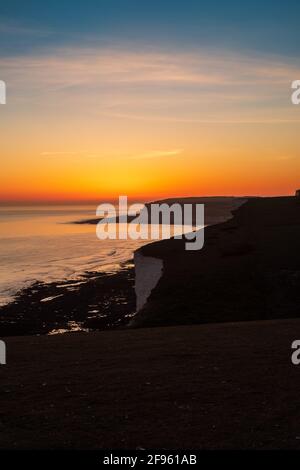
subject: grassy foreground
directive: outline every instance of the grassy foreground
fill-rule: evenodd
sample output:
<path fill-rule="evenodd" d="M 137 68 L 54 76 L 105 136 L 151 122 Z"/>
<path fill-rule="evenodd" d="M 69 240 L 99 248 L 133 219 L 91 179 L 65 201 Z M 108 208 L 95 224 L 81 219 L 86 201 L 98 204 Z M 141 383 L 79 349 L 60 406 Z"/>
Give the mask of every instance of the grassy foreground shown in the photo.
<path fill-rule="evenodd" d="M 0 367 L 1 384 L 0 447 L 24 449 L 57 448 L 71 449 L 102 448 L 197 448 L 201 449 L 246 448 L 300 448 L 300 409 L 299 404 L 300 368 L 291 364 L 291 342 L 300 336 L 300 320 L 282 320 L 173 327 L 101 332 L 88 334 L 77 333 L 60 336 L 7 337 L 7 365 Z"/>

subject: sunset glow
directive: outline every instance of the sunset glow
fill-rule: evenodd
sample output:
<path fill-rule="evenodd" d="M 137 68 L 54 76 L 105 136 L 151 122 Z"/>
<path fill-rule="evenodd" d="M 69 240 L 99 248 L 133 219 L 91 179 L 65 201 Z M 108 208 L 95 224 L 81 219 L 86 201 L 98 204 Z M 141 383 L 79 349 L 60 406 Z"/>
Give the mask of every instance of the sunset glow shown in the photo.
<path fill-rule="evenodd" d="M 300 109 L 290 103 L 290 88 L 292 80 L 300 76 L 300 68 L 289 55 L 267 51 L 245 50 L 227 45 L 219 49 L 214 42 L 176 45 L 170 46 L 165 40 L 156 45 L 147 35 L 137 46 L 132 40 L 106 39 L 106 44 L 96 38 L 88 44 L 53 43 L 49 43 L 39 48 L 32 46 L 25 51 L 15 50 L 0 56 L 1 77 L 7 84 L 8 93 L 7 104 L 0 109 L 2 167 L 0 181 L 0 198 L 1 202 L 18 201 L 98 201 L 123 194 L 140 199 L 190 195 L 263 195 L 292 194 L 299 184 L 300 168 L 299 157 L 300 143 L 298 138 L 300 122 Z M 20 26 L 9 26 L 5 32 L 6 37 L 35 37 L 39 34 L 34 30 L 25 33 Z"/>

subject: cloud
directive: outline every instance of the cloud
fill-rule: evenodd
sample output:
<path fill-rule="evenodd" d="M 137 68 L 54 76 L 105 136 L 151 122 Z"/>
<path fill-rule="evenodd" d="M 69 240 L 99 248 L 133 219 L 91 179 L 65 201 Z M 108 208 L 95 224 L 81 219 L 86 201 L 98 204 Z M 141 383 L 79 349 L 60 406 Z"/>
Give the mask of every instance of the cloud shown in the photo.
<path fill-rule="evenodd" d="M 70 155 L 76 155 L 81 154 L 77 152 L 63 151 L 43 151 L 45 152 L 41 152 L 40 156 L 53 156 Z"/>
<path fill-rule="evenodd" d="M 15 101 L 27 105 L 34 103 L 43 106 L 53 107 L 53 103 L 64 113 L 68 112 L 74 115 L 76 110 L 94 118 L 196 123 L 200 124 L 221 123 L 273 123 L 300 122 L 290 104 L 290 86 L 292 81 L 300 77 L 300 67 L 284 57 L 278 56 L 255 56 L 229 51 L 203 49 L 181 52 L 177 51 L 155 50 L 146 47 L 140 48 L 98 47 L 68 47 L 53 49 L 45 49 L 43 53 L 24 56 L 0 57 L 0 67 L 3 77 L 14 94 Z"/>
<path fill-rule="evenodd" d="M 181 154 L 185 150 L 183 149 L 174 149 L 170 150 L 158 150 L 145 153 L 130 157 L 133 159 L 150 159 L 155 158 L 166 157 L 175 156 Z"/>
<path fill-rule="evenodd" d="M 172 149 L 170 150 L 157 150 L 143 153 L 135 155 L 114 155 L 114 157 L 134 159 L 148 159 L 164 157 L 169 157 L 178 155 L 182 153 L 185 149 Z M 99 157 L 100 159 L 100 154 L 94 153 L 87 151 L 44 151 L 40 153 L 40 156 L 45 157 L 62 157 L 60 156 L 69 157 L 78 157 L 87 158 L 85 157 L 95 158 Z"/>
<path fill-rule="evenodd" d="M 49 34 L 50 32 L 49 30 L 41 29 L 24 25 L 17 22 L 11 22 L 13 21 L 6 19 L 8 18 L 0 18 L 0 34 L 19 35 L 34 35 L 43 36 Z"/>
<path fill-rule="evenodd" d="M 62 157 L 60 156 L 68 157 L 91 158 L 95 158 L 99 157 L 99 155 L 88 151 L 44 151 L 40 153 L 41 158 L 42 157 Z"/>
<path fill-rule="evenodd" d="M 294 118 L 287 119 L 281 118 L 260 118 L 245 119 L 241 118 L 234 119 L 228 118 L 220 119 L 216 118 L 208 119 L 192 119 L 180 117 L 164 116 L 153 116 L 129 114 L 124 114 L 112 113 L 106 115 L 108 116 L 116 118 L 137 121 L 147 121 L 151 122 L 156 121 L 170 123 L 202 124 L 243 124 L 287 124 L 296 124 L 300 123 L 300 119 Z"/>
<path fill-rule="evenodd" d="M 274 160 L 279 161 L 285 161 L 294 160 L 295 158 L 295 156 L 291 155 L 280 155 L 274 158 L 276 159 Z"/>
<path fill-rule="evenodd" d="M 11 74 L 12 79 L 16 80 L 15 71 L 22 71 L 23 82 L 27 80 L 34 86 L 38 83 L 42 86 L 72 87 L 77 85 L 130 84 L 161 84 L 213 86 L 220 85 L 225 86 L 267 83 L 271 85 L 286 83 L 299 75 L 300 68 L 282 58 L 275 58 L 255 57 L 236 54 L 230 52 L 198 51 L 183 53 L 141 50 L 131 51 L 114 48 L 88 48 L 59 48 L 53 51 L 49 50 L 42 54 L 0 58 L 1 69 Z"/>

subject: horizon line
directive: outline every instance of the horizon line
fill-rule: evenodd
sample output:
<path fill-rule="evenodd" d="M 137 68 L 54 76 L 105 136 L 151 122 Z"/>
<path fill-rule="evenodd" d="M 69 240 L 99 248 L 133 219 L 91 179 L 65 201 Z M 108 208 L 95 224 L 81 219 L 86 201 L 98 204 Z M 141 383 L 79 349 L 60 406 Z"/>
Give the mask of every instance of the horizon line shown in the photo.
<path fill-rule="evenodd" d="M 112 197 L 95 199 L 51 199 L 13 200 L 0 200 L 0 206 L 36 206 L 59 205 L 95 205 L 103 203 L 103 202 L 112 203 L 116 202 L 121 196 L 125 196 L 127 195 L 120 195 Z M 278 194 L 264 194 L 260 193 L 252 194 L 214 194 L 192 195 L 170 195 L 136 196 L 137 197 L 127 196 L 129 202 L 145 202 L 174 199 L 213 198 L 244 198 L 267 197 L 291 197 L 295 195 L 295 191 L 294 193 Z"/>

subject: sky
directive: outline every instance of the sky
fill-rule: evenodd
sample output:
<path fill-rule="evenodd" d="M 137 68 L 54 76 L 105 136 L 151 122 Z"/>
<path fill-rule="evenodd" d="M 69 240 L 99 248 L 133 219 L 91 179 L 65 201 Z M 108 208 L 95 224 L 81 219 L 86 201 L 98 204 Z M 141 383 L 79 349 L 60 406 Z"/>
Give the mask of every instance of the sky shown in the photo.
<path fill-rule="evenodd" d="M 214 195 L 269 195 L 292 194 L 300 184 L 300 107 L 291 104 L 291 82 L 300 78 L 299 48 L 300 44 L 299 1 L 266 1 L 139 0 L 54 0 L 50 2 L 11 0 L 0 5 L 0 79 L 7 83 L 7 105 L 0 105 L 0 147 L 1 155 L 0 202 L 99 201 L 125 195 L 137 199 L 150 199 L 164 197 Z"/>

